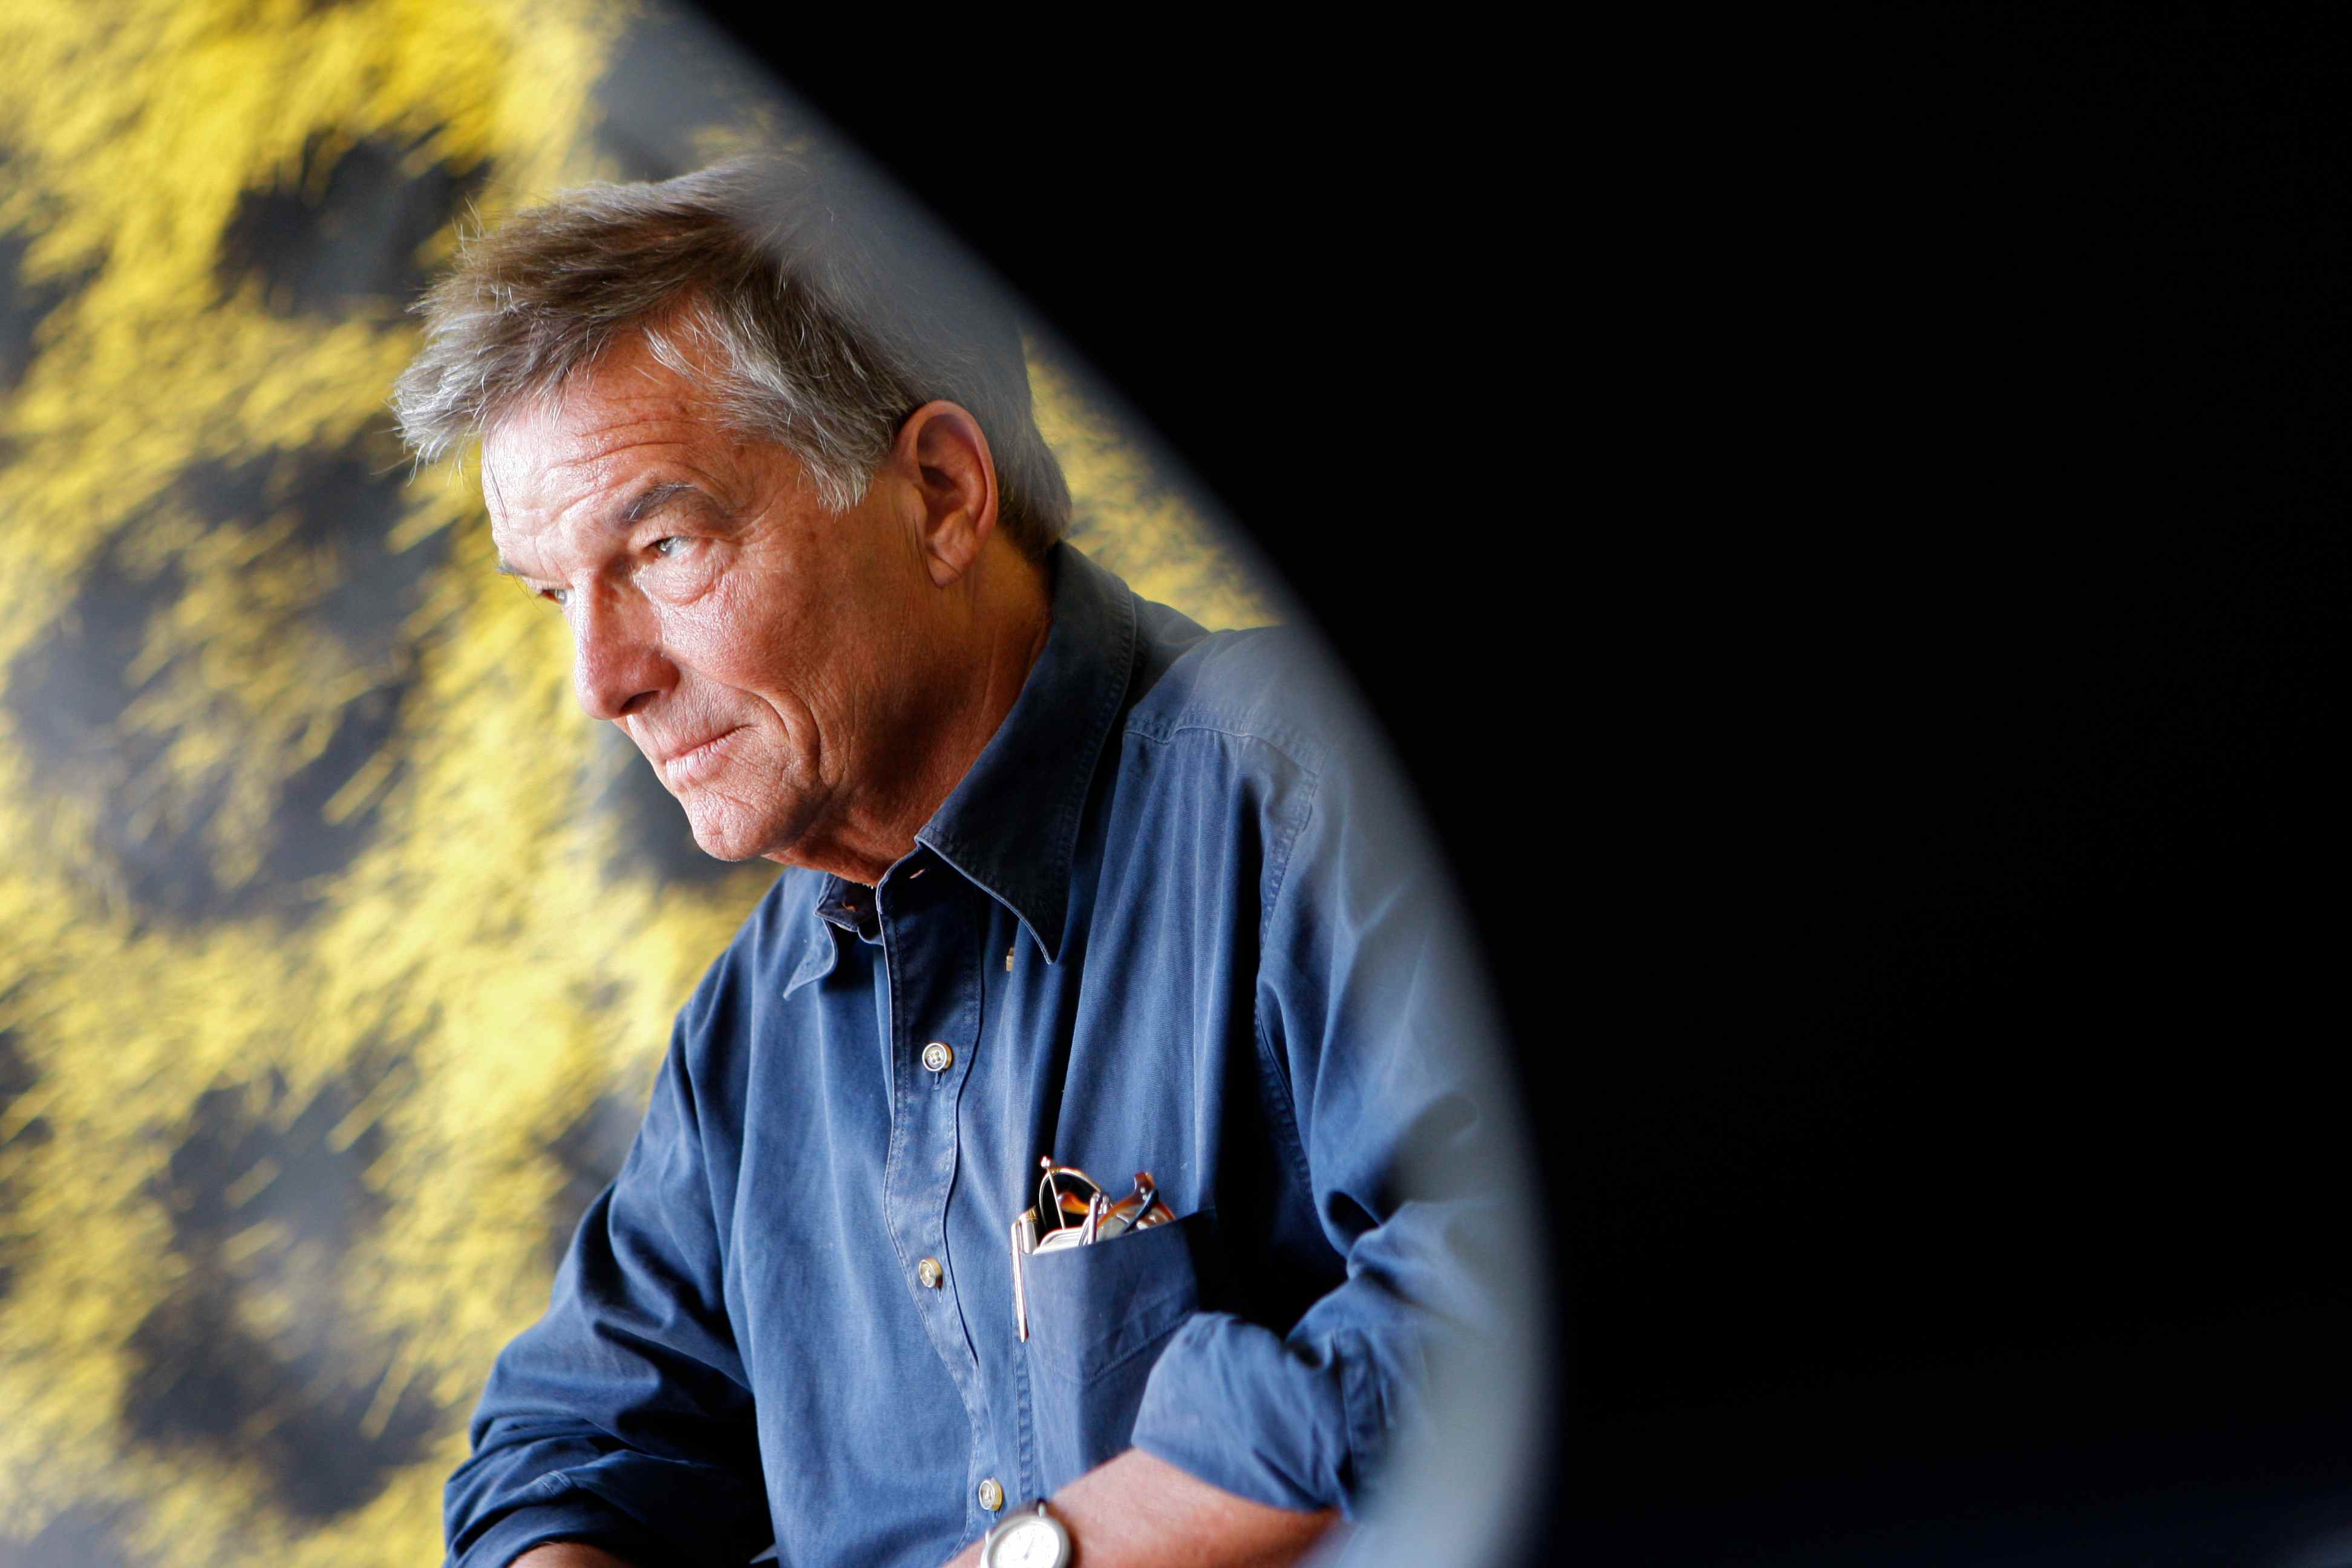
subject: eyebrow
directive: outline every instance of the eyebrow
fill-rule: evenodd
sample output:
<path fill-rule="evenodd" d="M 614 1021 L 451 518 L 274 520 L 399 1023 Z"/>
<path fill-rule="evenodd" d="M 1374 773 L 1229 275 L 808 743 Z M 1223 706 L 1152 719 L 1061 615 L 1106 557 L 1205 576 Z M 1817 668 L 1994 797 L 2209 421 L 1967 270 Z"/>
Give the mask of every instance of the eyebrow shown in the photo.
<path fill-rule="evenodd" d="M 677 481 L 658 481 L 644 487 L 625 505 L 607 513 L 604 526 L 612 531 L 624 531 L 657 513 L 683 497 L 703 498 L 703 491 L 696 485 Z M 496 574 L 515 577 L 527 576 L 500 555 L 496 563 Z"/>
<path fill-rule="evenodd" d="M 642 490 L 623 509 L 615 521 L 616 526 L 625 528 L 633 525 L 659 511 L 682 496 L 702 494 L 697 486 L 683 482 L 669 481 L 652 484 Z"/>

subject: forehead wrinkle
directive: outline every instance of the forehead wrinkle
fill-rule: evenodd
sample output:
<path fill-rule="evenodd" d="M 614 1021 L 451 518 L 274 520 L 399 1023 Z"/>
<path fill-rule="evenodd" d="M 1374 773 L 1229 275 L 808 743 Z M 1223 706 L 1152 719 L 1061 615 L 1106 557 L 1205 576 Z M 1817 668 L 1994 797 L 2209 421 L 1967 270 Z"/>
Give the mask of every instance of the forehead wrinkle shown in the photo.
<path fill-rule="evenodd" d="M 560 526 L 575 526 L 582 534 L 620 534 L 680 500 L 716 508 L 719 493 L 710 481 L 698 473 L 691 479 L 673 478 L 659 471 L 666 467 L 674 474 L 678 467 L 672 459 L 656 459 L 654 471 L 616 499 L 607 499 L 605 487 L 593 479 L 583 493 L 553 506 L 548 516 Z M 509 562 L 501 547 L 497 568 L 502 575 L 530 575 Z M 583 518 L 585 526 L 563 524 L 566 518 Z M 498 498 L 499 510 L 509 518 L 502 494 Z M 575 465 L 551 465 L 543 473 Z M 524 533 L 544 531 L 523 524 Z"/>
<path fill-rule="evenodd" d="M 713 421 L 697 386 L 635 353 L 583 379 L 567 383 L 518 408 L 498 433 L 509 477 L 520 481 L 518 495 L 509 498 L 488 460 L 483 465 L 496 511 L 520 535 L 558 537 L 625 529 L 686 494 L 698 497 L 708 506 L 722 509 L 735 443 Z M 640 473 L 647 478 L 621 502 L 606 499 Z M 500 550 L 500 565 L 511 574 L 527 575 L 516 569 Z M 522 514 L 509 506 L 509 499 L 522 502 Z"/>
<path fill-rule="evenodd" d="M 624 454 L 649 448 L 668 448 L 685 452 L 689 459 L 685 466 L 693 467 L 690 458 L 698 445 L 690 432 L 634 435 L 640 426 L 618 424 L 590 431 L 583 431 L 562 443 L 570 453 L 538 464 L 537 472 L 543 476 L 556 476 L 607 465 Z M 662 421 L 647 421 L 642 423 L 658 425 Z M 598 436 L 611 438 L 597 440 Z"/>
<path fill-rule="evenodd" d="M 583 428 L 541 427 L 536 431 L 519 431 L 508 466 L 522 468 L 527 490 L 544 492 L 551 479 L 559 485 L 575 476 L 583 476 L 589 495 L 604 488 L 603 471 L 622 466 L 665 466 L 691 474 L 708 489 L 712 454 L 725 454 L 726 444 L 690 416 L 672 415 L 641 419 L 616 419 Z M 571 510 L 585 495 L 558 505 L 557 510 Z"/>

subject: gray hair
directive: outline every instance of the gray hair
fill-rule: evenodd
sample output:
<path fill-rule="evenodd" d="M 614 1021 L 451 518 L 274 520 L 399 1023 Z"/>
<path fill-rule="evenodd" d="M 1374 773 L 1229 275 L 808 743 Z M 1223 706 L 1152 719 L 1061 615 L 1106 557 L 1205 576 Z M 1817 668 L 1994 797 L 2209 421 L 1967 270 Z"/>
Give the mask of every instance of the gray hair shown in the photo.
<path fill-rule="evenodd" d="M 662 183 L 579 186 L 461 241 L 456 263 L 415 307 L 425 320 L 424 347 L 400 378 L 393 399 L 403 437 L 421 462 L 443 459 L 526 403 L 553 391 L 634 333 L 671 370 L 702 378 L 722 417 L 738 434 L 779 442 L 803 463 L 822 502 L 837 512 L 856 504 L 907 416 L 934 398 L 960 403 L 978 419 L 996 462 L 1000 528 L 1031 559 L 1040 559 L 1066 529 L 1071 503 L 1063 474 L 1035 426 L 1019 330 L 1001 294 L 975 267 L 956 258 L 908 213 L 804 154 L 740 158 Z"/>

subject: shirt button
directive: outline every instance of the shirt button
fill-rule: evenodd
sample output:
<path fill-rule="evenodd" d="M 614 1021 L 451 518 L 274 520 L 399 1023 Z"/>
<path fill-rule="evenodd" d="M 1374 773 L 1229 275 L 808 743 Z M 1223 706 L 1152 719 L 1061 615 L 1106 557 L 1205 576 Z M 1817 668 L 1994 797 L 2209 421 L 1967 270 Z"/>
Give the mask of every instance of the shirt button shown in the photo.
<path fill-rule="evenodd" d="M 945 1072 L 953 1064 L 954 1055 L 952 1047 L 942 1042 L 934 1041 L 926 1046 L 921 1055 L 922 1066 L 936 1074 Z"/>
<path fill-rule="evenodd" d="M 981 1482 L 977 1489 L 978 1500 L 984 1509 L 992 1512 L 1001 1510 L 1005 1500 L 1002 1487 L 994 1478 L 987 1478 Z"/>
<path fill-rule="evenodd" d="M 919 1260 L 916 1270 L 919 1281 L 925 1289 L 937 1289 L 942 1285 L 944 1275 L 942 1267 L 935 1258 L 927 1257 Z"/>

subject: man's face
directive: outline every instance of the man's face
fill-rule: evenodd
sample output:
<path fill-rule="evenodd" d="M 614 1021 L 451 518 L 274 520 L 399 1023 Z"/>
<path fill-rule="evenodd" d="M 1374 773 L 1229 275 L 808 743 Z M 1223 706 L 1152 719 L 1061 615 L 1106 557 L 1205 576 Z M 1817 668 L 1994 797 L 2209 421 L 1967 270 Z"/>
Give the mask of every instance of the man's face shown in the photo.
<path fill-rule="evenodd" d="M 484 489 L 502 566 L 558 609 L 573 633 L 577 696 L 589 714 L 621 725 L 687 810 L 698 844 L 716 858 L 796 859 L 856 816 L 861 792 L 893 767 L 925 685 L 919 660 L 928 587 L 914 528 L 896 514 L 898 492 L 878 480 L 848 513 L 827 515 L 793 456 L 771 443 L 737 439 L 719 424 L 692 383 L 662 366 L 638 343 L 567 386 L 560 398 L 520 412 L 490 429 L 483 444 Z"/>

